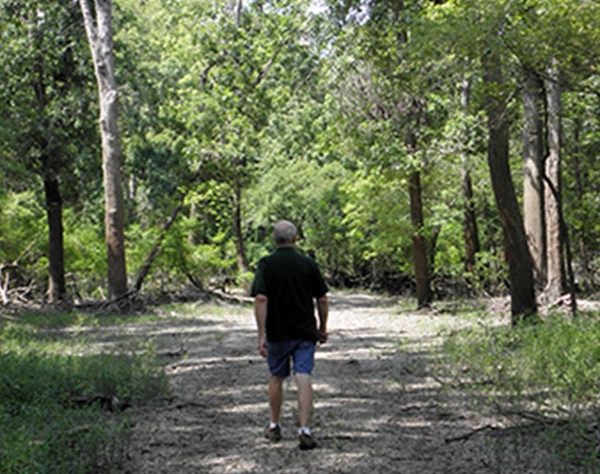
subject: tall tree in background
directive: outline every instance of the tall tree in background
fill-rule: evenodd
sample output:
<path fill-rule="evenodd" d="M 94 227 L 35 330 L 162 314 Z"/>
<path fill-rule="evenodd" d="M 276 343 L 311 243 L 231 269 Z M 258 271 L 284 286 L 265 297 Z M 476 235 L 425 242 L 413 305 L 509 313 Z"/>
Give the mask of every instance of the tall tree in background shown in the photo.
<path fill-rule="evenodd" d="M 488 158 L 493 188 L 504 236 L 504 245 L 509 267 L 512 321 L 514 325 L 524 318 L 535 313 L 536 307 L 532 261 L 526 239 L 525 231 L 518 204 L 509 165 L 509 128 L 506 99 L 503 81 L 501 56 L 491 47 L 483 57 L 484 81 L 488 91 L 486 109 L 488 120 L 489 137 L 488 146 Z"/>
<path fill-rule="evenodd" d="M 124 239 L 124 207 L 121 174 L 122 158 L 118 125 L 118 91 L 116 82 L 113 49 L 112 0 L 94 0 L 95 19 L 88 0 L 79 0 L 92 56 L 98 87 L 100 107 L 100 128 L 102 140 L 102 154 L 105 200 L 105 226 L 108 267 L 108 283 L 110 297 L 118 297 L 127 293 L 127 280 Z"/>
<path fill-rule="evenodd" d="M 7 133 L 3 143 L 13 151 L 2 158 L 4 166 L 19 165 L 34 176 L 41 176 L 48 231 L 48 248 L 47 253 L 49 272 L 47 297 L 50 302 L 63 300 L 66 296 L 63 206 L 66 197 L 71 199 L 79 187 L 73 175 L 77 167 L 78 156 L 95 136 L 88 125 L 90 116 L 88 97 L 85 91 L 91 77 L 82 65 L 86 44 L 82 39 L 83 29 L 76 4 L 60 4 L 46 0 L 38 0 L 33 2 L 12 2 L 3 5 L 0 11 L 0 21 L 2 25 L 0 54 L 4 68 L 0 78 L 3 88 L 0 94 L 0 113 L 6 121 L 2 126 Z M 35 183 L 26 183 L 30 189 L 35 189 Z"/>
<path fill-rule="evenodd" d="M 562 115 L 560 73 L 555 60 L 548 70 L 548 77 L 545 81 L 547 109 L 548 155 L 546 159 L 545 170 L 547 182 L 545 199 L 546 206 L 547 247 L 548 269 L 547 284 L 545 290 L 548 300 L 553 301 L 564 293 L 566 287 L 565 268 L 563 256 L 563 239 L 561 217 L 561 149 Z"/>
<path fill-rule="evenodd" d="M 542 289 L 545 283 L 546 267 L 546 252 L 544 206 L 544 184 L 543 180 L 544 170 L 542 108 L 543 104 L 542 93 L 543 83 L 535 71 L 528 69 L 525 73 L 522 96 L 523 106 L 523 173 L 524 177 L 523 192 L 523 214 L 525 230 L 534 268 L 534 275 L 537 288 Z"/>
<path fill-rule="evenodd" d="M 476 255 L 480 250 L 480 244 L 474 203 L 473 190 L 470 167 L 468 161 L 468 155 L 466 147 L 468 133 L 466 116 L 467 118 L 471 83 L 471 79 L 464 79 L 461 85 L 461 100 L 462 116 L 464 120 L 463 128 L 462 132 L 463 144 L 460 150 L 462 174 L 461 174 L 463 198 L 465 207 L 464 214 L 463 228 L 465 243 L 465 270 L 471 274 L 475 271 Z"/>

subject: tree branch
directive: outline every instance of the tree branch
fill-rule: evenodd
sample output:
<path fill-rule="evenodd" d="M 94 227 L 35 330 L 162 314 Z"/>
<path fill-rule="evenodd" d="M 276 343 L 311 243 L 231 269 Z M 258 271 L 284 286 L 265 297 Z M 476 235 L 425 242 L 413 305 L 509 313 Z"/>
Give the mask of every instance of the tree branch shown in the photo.
<path fill-rule="evenodd" d="M 79 0 L 80 5 L 84 21 L 84 25 L 89 39 L 90 41 L 90 45 L 92 50 L 92 54 L 95 54 L 94 51 L 97 39 L 97 32 L 93 17 L 88 0 Z"/>
<path fill-rule="evenodd" d="M 260 73 L 252 84 L 252 88 L 256 88 L 264 79 L 267 75 L 269 71 L 276 59 L 279 54 L 283 48 L 283 47 L 289 42 L 285 41 L 276 49 L 273 55 L 265 65 Z"/>

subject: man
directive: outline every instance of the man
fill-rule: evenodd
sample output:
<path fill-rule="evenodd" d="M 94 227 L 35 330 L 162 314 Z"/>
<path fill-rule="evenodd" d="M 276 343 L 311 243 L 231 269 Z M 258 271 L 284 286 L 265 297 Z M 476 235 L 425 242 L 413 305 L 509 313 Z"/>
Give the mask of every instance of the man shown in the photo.
<path fill-rule="evenodd" d="M 279 420 L 283 397 L 283 382 L 290 374 L 290 361 L 292 361 L 298 391 L 299 431 L 300 449 L 307 450 L 317 447 L 309 426 L 313 400 L 311 375 L 314 364 L 315 347 L 317 342 L 323 343 L 327 342 L 327 320 L 328 316 L 327 287 L 315 261 L 295 250 L 296 228 L 290 221 L 280 221 L 274 226 L 273 235 L 277 248 L 275 252 L 259 261 L 251 293 L 255 298 L 255 315 L 258 328 L 258 352 L 267 359 L 270 375 L 268 388 L 270 413 L 270 423 L 265 429 L 265 437 L 274 442 L 281 440 Z M 314 312 L 314 299 L 316 299 L 319 323 L 317 328 Z"/>

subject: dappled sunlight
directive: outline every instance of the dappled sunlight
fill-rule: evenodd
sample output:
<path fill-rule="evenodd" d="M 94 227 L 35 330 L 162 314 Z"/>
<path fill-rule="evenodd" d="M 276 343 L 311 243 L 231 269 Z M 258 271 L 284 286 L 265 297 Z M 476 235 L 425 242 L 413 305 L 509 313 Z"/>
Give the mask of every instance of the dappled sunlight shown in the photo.
<path fill-rule="evenodd" d="M 430 374 L 429 363 L 435 358 L 441 332 L 466 325 L 456 316 L 448 323 L 442 316 L 426 314 L 392 314 L 369 305 L 376 301 L 370 297 L 360 300 L 364 307 L 345 306 L 341 298 L 330 314 L 331 338 L 317 350 L 314 377 L 314 410 L 312 427 L 319 445 L 317 457 L 297 450 L 297 389 L 293 375 L 284 383 L 285 397 L 281 417 L 283 441 L 271 445 L 262 437 L 262 431 L 269 418 L 267 395 L 268 373 L 265 360 L 256 353 L 256 332 L 253 321 L 245 314 L 223 316 L 217 324 L 210 314 L 198 316 L 179 329 L 162 326 L 157 330 L 147 328 L 164 360 L 170 380 L 172 400 L 146 416 L 138 413 L 133 443 L 141 454 L 132 451 L 132 465 L 144 465 L 147 473 L 174 474 L 202 472 L 216 474 L 237 473 L 254 474 L 275 473 L 362 474 L 366 472 L 388 473 L 429 473 L 462 472 L 460 466 L 470 465 L 472 458 L 492 466 L 513 432 L 501 436 L 499 421 L 473 412 L 465 404 L 464 396 L 446 392 Z M 491 424 L 495 425 L 494 438 L 474 437 L 476 449 L 463 450 L 459 444 L 445 442 Z M 513 459 L 514 455 L 503 454 L 503 459 Z"/>

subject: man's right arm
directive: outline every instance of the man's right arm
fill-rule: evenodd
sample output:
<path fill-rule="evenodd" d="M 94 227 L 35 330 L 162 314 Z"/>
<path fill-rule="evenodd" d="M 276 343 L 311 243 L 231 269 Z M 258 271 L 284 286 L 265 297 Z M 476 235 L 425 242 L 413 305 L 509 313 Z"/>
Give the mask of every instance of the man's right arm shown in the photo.
<path fill-rule="evenodd" d="M 267 355 L 266 327 L 267 309 L 268 298 L 262 294 L 257 294 L 254 301 L 254 309 L 258 332 L 258 350 L 261 356 L 266 357 Z"/>
<path fill-rule="evenodd" d="M 327 342 L 328 336 L 327 331 L 328 309 L 328 300 L 326 294 L 317 299 L 317 309 L 319 321 L 319 342 L 323 344 L 323 343 Z"/>

